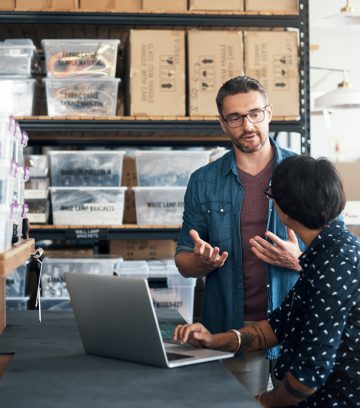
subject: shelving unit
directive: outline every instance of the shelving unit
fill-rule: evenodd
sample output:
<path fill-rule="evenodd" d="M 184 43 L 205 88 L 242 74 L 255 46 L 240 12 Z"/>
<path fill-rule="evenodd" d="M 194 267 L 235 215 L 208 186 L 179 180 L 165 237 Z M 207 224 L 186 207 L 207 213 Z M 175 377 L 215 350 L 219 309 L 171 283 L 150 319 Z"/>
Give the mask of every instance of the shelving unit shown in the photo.
<path fill-rule="evenodd" d="M 3 253 L 0 253 L 0 334 L 3 332 L 6 326 L 6 276 L 13 271 L 27 260 L 35 250 L 35 240 L 33 239 L 23 240 L 20 244 L 15 245 L 9 250 Z"/>
<path fill-rule="evenodd" d="M 146 12 L 100 13 L 78 11 L 74 12 L 24 12 L 6 11 L 0 12 L 0 33 L 5 38 L 13 32 L 16 25 L 21 25 L 22 29 L 30 35 L 38 26 L 55 25 L 60 27 L 78 25 L 86 27 L 103 25 L 122 28 L 153 27 L 209 27 L 272 28 L 285 27 L 298 29 L 299 35 L 299 66 L 301 97 L 300 103 L 301 115 L 298 121 L 288 118 L 276 118 L 270 125 L 270 131 L 274 134 L 281 132 L 293 132 L 300 135 L 301 154 L 310 154 L 309 41 L 308 0 L 299 0 L 299 15 L 289 14 L 234 12 L 199 12 L 191 11 L 179 13 L 150 13 Z M 64 118 L 52 118 L 42 116 L 36 117 L 19 118 L 21 127 L 30 133 L 30 144 L 37 146 L 45 145 L 49 146 L 62 145 L 78 146 L 86 144 L 90 146 L 219 146 L 230 146 L 230 141 L 223 133 L 216 119 L 211 117 L 196 118 L 182 117 L 158 117 L 150 118 L 121 116 L 110 118 L 88 118 L 84 119 Z M 175 239 L 179 230 L 178 226 L 148 227 L 134 225 L 126 226 L 120 228 L 94 227 L 99 230 L 99 239 L 149 239 Z M 77 230 L 82 231 L 82 227 L 37 226 L 32 226 L 31 235 L 37 239 L 72 239 L 77 237 Z"/>

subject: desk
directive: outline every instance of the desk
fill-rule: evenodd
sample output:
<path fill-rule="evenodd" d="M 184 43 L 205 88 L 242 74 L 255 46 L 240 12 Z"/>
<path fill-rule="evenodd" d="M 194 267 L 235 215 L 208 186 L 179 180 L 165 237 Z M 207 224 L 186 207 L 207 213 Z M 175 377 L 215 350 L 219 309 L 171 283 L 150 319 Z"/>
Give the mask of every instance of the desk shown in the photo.
<path fill-rule="evenodd" d="M 172 369 L 159 368 L 112 359 L 91 356 L 84 353 L 72 312 L 43 312 L 43 323 L 38 323 L 36 311 L 8 311 L 8 327 L 0 338 L 0 353 L 15 352 L 14 358 L 0 381 L 0 394 L 1 404 L 8 408 L 18 407 L 39 408 L 97 407 L 102 408 L 123 407 L 128 408 L 162 408 L 168 406 L 172 408 L 194 407 L 241 408 L 258 408 L 259 406 L 248 394 L 221 362 L 213 362 Z"/>

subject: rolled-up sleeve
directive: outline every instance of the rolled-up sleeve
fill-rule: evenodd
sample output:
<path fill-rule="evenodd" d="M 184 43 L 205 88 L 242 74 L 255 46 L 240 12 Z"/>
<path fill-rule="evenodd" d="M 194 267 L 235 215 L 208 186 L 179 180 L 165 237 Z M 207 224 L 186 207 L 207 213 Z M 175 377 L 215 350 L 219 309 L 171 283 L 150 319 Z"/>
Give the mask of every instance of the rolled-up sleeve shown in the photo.
<path fill-rule="evenodd" d="M 186 191 L 184 199 L 184 204 L 183 221 L 179 236 L 176 251 L 176 255 L 181 252 L 192 252 L 194 245 L 189 233 L 190 229 L 195 229 L 203 240 L 208 240 L 208 229 L 201 207 L 199 196 L 199 188 L 200 186 L 195 173 L 190 178 Z"/>

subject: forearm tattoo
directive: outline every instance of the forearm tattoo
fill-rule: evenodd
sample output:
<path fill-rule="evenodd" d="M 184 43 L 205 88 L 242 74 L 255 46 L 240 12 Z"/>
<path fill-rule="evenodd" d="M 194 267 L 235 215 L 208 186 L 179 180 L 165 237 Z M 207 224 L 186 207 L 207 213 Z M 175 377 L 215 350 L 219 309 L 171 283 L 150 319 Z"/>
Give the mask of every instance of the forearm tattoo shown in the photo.
<path fill-rule="evenodd" d="M 268 348 L 269 348 L 263 331 L 260 327 L 254 324 L 249 324 L 247 327 L 251 328 L 254 332 L 247 331 L 241 333 L 241 345 L 240 350 L 246 350 L 250 349 L 255 350 L 253 349 L 260 350 Z"/>

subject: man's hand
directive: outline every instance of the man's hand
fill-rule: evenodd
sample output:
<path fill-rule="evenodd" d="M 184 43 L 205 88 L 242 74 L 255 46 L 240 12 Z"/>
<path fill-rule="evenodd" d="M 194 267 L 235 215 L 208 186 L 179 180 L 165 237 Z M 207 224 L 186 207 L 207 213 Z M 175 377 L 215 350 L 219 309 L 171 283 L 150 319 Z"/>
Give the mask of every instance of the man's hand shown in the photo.
<path fill-rule="evenodd" d="M 180 344 L 188 343 L 196 347 L 203 347 L 210 348 L 213 344 L 213 336 L 202 324 L 198 323 L 193 323 L 195 324 L 179 325 L 174 330 L 173 340 L 182 343 Z"/>
<path fill-rule="evenodd" d="M 194 254 L 197 255 L 202 263 L 214 269 L 219 268 L 223 266 L 228 256 L 228 252 L 224 251 L 220 256 L 220 250 L 217 246 L 213 248 L 208 242 L 202 240 L 199 235 L 197 231 L 193 229 L 190 230 L 190 235 L 194 243 Z"/>
<path fill-rule="evenodd" d="M 270 239 L 275 245 L 273 245 L 264 239 L 258 236 L 256 236 L 249 241 L 251 247 L 251 251 L 261 260 L 267 263 L 296 271 L 300 271 L 301 267 L 298 259 L 302 252 L 300 250 L 296 236 L 293 230 L 287 227 L 288 241 L 282 240 L 274 234 L 269 231 L 265 233 L 266 237 Z"/>

